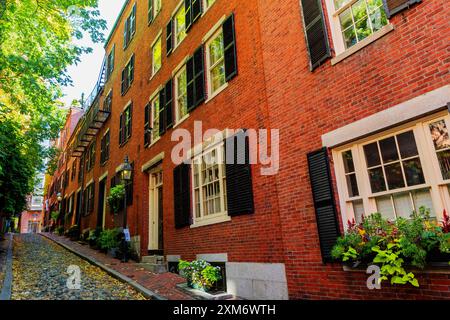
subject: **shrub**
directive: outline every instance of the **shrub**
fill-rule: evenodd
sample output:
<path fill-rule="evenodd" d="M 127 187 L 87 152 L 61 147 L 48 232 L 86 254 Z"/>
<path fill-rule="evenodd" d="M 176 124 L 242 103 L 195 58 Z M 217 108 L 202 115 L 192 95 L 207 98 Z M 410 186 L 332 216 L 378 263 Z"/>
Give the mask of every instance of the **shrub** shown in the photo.
<path fill-rule="evenodd" d="M 103 230 L 100 234 L 98 238 L 97 243 L 98 247 L 102 250 L 107 251 L 110 249 L 118 248 L 120 243 L 120 240 L 121 230 L 117 228 L 113 229 Z"/>
<path fill-rule="evenodd" d="M 56 229 L 56 233 L 60 236 L 64 235 L 64 226 L 58 226 Z"/>
<path fill-rule="evenodd" d="M 122 184 L 120 184 L 110 189 L 110 194 L 107 198 L 107 200 L 108 204 L 113 212 L 116 213 L 120 210 L 125 194 L 125 186 Z"/>
<path fill-rule="evenodd" d="M 76 240 L 78 238 L 79 234 L 79 226 L 77 225 L 72 225 L 67 231 L 67 236 L 72 240 Z"/>
<path fill-rule="evenodd" d="M 357 226 L 354 221 L 348 223 L 348 230 L 347 234 L 338 239 L 332 251 L 332 258 L 346 262 L 364 262 L 376 264 L 381 266 L 381 280 L 390 280 L 392 284 L 404 284 L 409 283 L 415 286 L 420 286 L 413 273 L 407 272 L 404 268 L 405 263 L 421 269 L 426 266 L 429 253 L 438 250 L 444 253 L 450 253 L 450 234 L 445 228 L 447 218 L 445 213 L 442 226 L 436 221 L 430 218 L 430 211 L 421 206 L 418 212 L 413 212 L 410 219 L 399 218 L 392 222 L 382 217 L 380 213 L 375 213 L 367 217 L 363 217 L 363 221 Z"/>
<path fill-rule="evenodd" d="M 96 247 L 98 244 L 98 240 L 102 231 L 102 228 L 98 227 L 94 230 L 90 230 L 89 233 L 89 235 L 87 239 L 88 242 L 91 247 Z"/>
<path fill-rule="evenodd" d="M 191 262 L 180 260 L 179 265 L 179 270 L 181 275 L 187 280 L 188 286 L 199 289 L 207 291 L 211 289 L 215 283 L 221 279 L 220 267 L 214 267 L 209 263 L 203 260 L 195 260 Z"/>

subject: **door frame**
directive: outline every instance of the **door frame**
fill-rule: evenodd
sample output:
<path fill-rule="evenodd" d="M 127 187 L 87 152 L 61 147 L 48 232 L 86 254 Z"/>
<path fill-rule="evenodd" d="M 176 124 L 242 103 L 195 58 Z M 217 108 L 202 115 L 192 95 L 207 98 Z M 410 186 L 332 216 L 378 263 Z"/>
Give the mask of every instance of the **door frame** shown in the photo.
<path fill-rule="evenodd" d="M 106 223 L 106 197 L 107 177 L 103 177 L 103 178 L 99 180 L 99 196 L 97 216 L 97 226 L 103 228 L 101 229 L 105 229 Z M 101 218 L 101 225 L 99 222 L 100 218 Z"/>
<path fill-rule="evenodd" d="M 160 237 L 162 236 L 160 230 L 160 224 L 164 223 L 160 217 L 160 211 L 163 207 L 162 200 L 163 197 L 161 197 L 161 203 L 159 203 L 159 194 L 158 190 L 162 190 L 160 191 L 163 192 L 163 184 L 164 180 L 162 166 L 160 165 L 149 171 L 149 217 L 148 240 L 148 251 L 155 253 L 161 253 L 163 250 L 163 246 L 160 242 Z"/>

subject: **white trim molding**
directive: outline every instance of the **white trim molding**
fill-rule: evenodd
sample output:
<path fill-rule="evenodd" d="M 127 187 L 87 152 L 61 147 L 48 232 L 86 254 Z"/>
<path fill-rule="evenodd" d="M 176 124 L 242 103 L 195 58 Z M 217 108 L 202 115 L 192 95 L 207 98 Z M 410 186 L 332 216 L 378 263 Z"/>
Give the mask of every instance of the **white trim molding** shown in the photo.
<path fill-rule="evenodd" d="M 147 162 L 141 167 L 141 171 L 144 172 L 145 172 L 164 159 L 165 154 L 166 153 L 162 152 L 161 153 L 157 155 L 153 158 Z"/>
<path fill-rule="evenodd" d="M 332 148 L 390 128 L 412 120 L 416 118 L 422 117 L 446 108 L 448 102 L 450 102 L 450 84 L 426 93 L 387 109 L 322 135 L 322 144 L 326 147 Z"/>

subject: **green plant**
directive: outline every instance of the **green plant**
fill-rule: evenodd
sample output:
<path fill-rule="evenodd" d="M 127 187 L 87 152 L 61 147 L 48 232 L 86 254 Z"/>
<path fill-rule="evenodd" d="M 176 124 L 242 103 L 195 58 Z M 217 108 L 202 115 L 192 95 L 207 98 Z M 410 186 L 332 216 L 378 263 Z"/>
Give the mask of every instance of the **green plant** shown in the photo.
<path fill-rule="evenodd" d="M 78 238 L 79 234 L 79 226 L 77 225 L 72 225 L 67 231 L 67 236 L 72 240 L 76 240 Z"/>
<path fill-rule="evenodd" d="M 125 186 L 122 184 L 120 184 L 110 189 L 110 194 L 107 198 L 107 200 L 108 204 L 113 212 L 116 213 L 120 210 L 121 205 L 125 195 Z"/>
<path fill-rule="evenodd" d="M 100 234 L 97 241 L 97 245 L 98 245 L 100 249 L 106 251 L 110 249 L 118 248 L 120 244 L 119 238 L 121 234 L 121 233 L 120 229 L 116 228 L 114 229 L 103 230 Z"/>
<path fill-rule="evenodd" d="M 58 226 L 56 229 L 56 233 L 60 236 L 64 235 L 64 226 Z"/>
<path fill-rule="evenodd" d="M 203 260 L 195 260 L 191 262 L 180 260 L 179 265 L 179 270 L 183 277 L 185 277 L 189 286 L 194 288 L 203 290 L 207 291 L 211 289 L 215 283 L 221 279 L 220 267 L 214 267 L 209 263 Z"/>
<path fill-rule="evenodd" d="M 409 219 L 401 218 L 391 221 L 384 219 L 378 212 L 363 218 L 362 222 L 357 225 L 354 221 L 348 223 L 347 233 L 338 239 L 332 250 L 332 257 L 337 260 L 355 263 L 363 262 L 381 265 L 382 280 L 390 279 L 391 283 L 400 284 L 409 283 L 418 287 L 418 282 L 413 273 L 405 271 L 404 266 L 409 265 L 422 269 L 426 266 L 428 256 L 433 252 L 439 251 L 443 253 L 450 253 L 450 233 L 446 232 L 446 221 L 445 214 L 442 226 L 434 219 L 430 218 L 430 212 L 422 206 L 418 211 L 411 214 Z"/>
<path fill-rule="evenodd" d="M 51 219 L 55 221 L 57 221 L 59 217 L 60 213 L 59 211 L 52 211 L 51 214 Z"/>
<path fill-rule="evenodd" d="M 97 246 L 99 237 L 100 237 L 102 230 L 102 228 L 98 227 L 94 230 L 90 230 L 89 232 L 89 235 L 87 239 L 88 242 L 91 247 L 93 247 Z"/>

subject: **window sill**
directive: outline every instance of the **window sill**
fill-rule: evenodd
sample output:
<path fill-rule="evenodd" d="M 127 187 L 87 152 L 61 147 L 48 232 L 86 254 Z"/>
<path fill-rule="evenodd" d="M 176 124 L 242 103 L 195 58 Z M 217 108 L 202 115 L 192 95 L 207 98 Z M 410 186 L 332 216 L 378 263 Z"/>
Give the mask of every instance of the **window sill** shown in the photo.
<path fill-rule="evenodd" d="M 131 135 L 128 139 L 121 144 L 120 143 L 119 148 L 122 148 L 123 147 L 130 141 L 131 137 Z"/>
<path fill-rule="evenodd" d="M 212 94 L 208 98 L 204 103 L 206 104 L 207 103 L 211 101 L 212 100 L 223 91 L 228 87 L 228 82 L 226 82 L 223 86 L 218 89 Z"/>
<path fill-rule="evenodd" d="M 162 137 L 158 137 L 157 139 L 153 141 L 149 144 L 148 144 L 146 148 L 150 148 L 156 144 L 161 138 Z"/>
<path fill-rule="evenodd" d="M 227 215 L 221 215 L 219 216 L 207 219 L 203 219 L 196 222 L 190 226 L 191 229 L 205 226 L 222 223 L 226 222 L 231 221 L 231 217 Z"/>
<path fill-rule="evenodd" d="M 174 128 L 178 127 L 180 125 L 186 120 L 189 118 L 190 114 L 189 113 L 186 115 L 177 122 L 173 127 Z"/>
<path fill-rule="evenodd" d="M 357 52 L 385 35 L 390 32 L 394 30 L 394 26 L 392 24 L 388 24 L 367 38 L 363 40 L 346 50 L 339 54 L 331 60 L 331 65 L 334 65 L 338 63 Z"/>
<path fill-rule="evenodd" d="M 161 66 L 155 73 L 154 71 L 149 80 L 151 81 L 157 74 L 158 76 L 158 74 L 161 69 L 162 65 Z"/>

